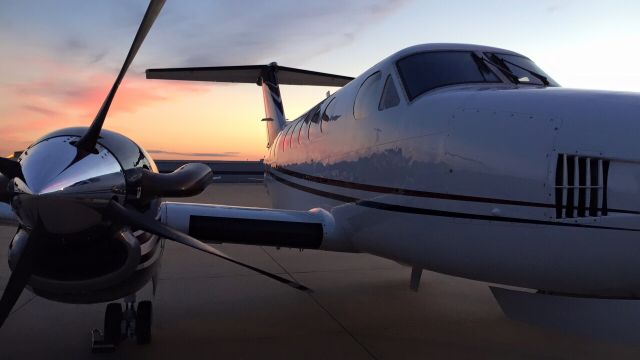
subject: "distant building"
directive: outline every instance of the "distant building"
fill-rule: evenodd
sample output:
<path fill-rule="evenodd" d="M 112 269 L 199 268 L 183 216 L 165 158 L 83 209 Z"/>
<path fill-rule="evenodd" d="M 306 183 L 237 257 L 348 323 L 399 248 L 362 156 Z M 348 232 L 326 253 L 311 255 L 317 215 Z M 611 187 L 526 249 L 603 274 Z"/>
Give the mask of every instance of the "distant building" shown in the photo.
<path fill-rule="evenodd" d="M 18 159 L 16 158 L 20 157 L 23 152 L 24 151 L 15 151 L 12 156 L 8 157 L 12 159 Z"/>
<path fill-rule="evenodd" d="M 259 182 L 263 181 L 264 175 L 264 164 L 263 160 L 255 161 L 239 161 L 217 160 L 202 161 L 192 160 L 155 160 L 159 173 L 167 173 L 172 172 L 183 165 L 192 162 L 197 162 L 206 164 L 212 169 L 214 176 L 214 182 L 229 182 L 233 183 L 244 182 Z M 16 159 L 22 155 L 23 151 L 16 151 L 8 158 Z"/>

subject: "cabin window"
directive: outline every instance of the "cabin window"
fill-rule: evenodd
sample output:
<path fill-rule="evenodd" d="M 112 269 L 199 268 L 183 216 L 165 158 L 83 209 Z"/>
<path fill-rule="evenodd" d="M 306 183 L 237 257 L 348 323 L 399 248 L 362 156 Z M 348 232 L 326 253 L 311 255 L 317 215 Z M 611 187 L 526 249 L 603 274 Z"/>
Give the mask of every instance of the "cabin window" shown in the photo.
<path fill-rule="evenodd" d="M 424 93 L 439 87 L 468 83 L 494 83 L 501 82 L 497 75 L 481 60 L 470 51 L 434 51 L 412 54 L 396 62 L 406 92 L 410 100 L 414 99 Z"/>
<path fill-rule="evenodd" d="M 382 110 L 394 107 L 400 103 L 400 99 L 395 85 L 391 76 L 391 75 L 387 76 L 378 108 L 378 110 Z"/>
<path fill-rule="evenodd" d="M 314 108 L 311 108 L 304 116 L 304 121 L 307 125 L 309 123 L 312 116 L 313 116 Z"/>
<path fill-rule="evenodd" d="M 293 125 L 291 122 L 284 130 L 283 128 L 284 134 L 281 139 L 282 147 L 282 151 L 286 150 L 285 149 L 285 146 L 288 138 L 289 142 L 290 145 L 290 138 L 293 126 Z M 289 138 L 286 137 L 289 136 Z"/>
<path fill-rule="evenodd" d="M 321 102 L 315 106 L 316 110 L 311 120 L 309 131 L 309 139 L 313 141 L 319 137 L 321 133 L 321 123 L 322 123 L 321 119 L 323 112 L 323 106 L 327 100 L 326 99 Z"/>
<path fill-rule="evenodd" d="M 316 124 L 319 122 L 320 118 L 320 104 L 318 104 L 311 110 L 312 114 L 310 118 L 310 122 Z"/>
<path fill-rule="evenodd" d="M 270 147 L 270 153 L 272 157 L 274 157 L 276 152 L 277 152 L 276 150 L 279 143 L 278 142 L 282 133 L 281 131 L 276 137 Z"/>
<path fill-rule="evenodd" d="M 329 100 L 329 101 L 324 110 L 322 113 L 320 124 L 320 128 L 321 132 L 324 132 L 324 125 L 322 125 L 326 122 L 333 121 L 337 120 L 340 116 L 335 113 L 335 109 L 336 105 L 335 97 L 334 97 Z"/>
<path fill-rule="evenodd" d="M 282 137 L 284 129 L 280 131 L 276 137 L 276 138 L 272 147 L 274 151 L 274 157 L 276 152 L 277 154 L 277 150 L 280 146 L 281 148 Z"/>
<path fill-rule="evenodd" d="M 321 103 L 316 105 L 310 110 L 305 118 L 305 123 L 309 124 L 308 125 L 307 128 L 307 132 L 306 134 L 308 139 L 310 139 L 310 134 L 309 136 L 311 126 L 313 126 L 313 124 L 317 124 L 320 120 L 320 107 Z"/>
<path fill-rule="evenodd" d="M 358 91 L 354 105 L 354 115 L 355 119 L 362 119 L 367 117 L 372 113 L 377 110 L 378 104 L 380 98 L 381 74 L 380 72 L 376 72 L 368 77 L 362 84 Z"/>
<path fill-rule="evenodd" d="M 298 118 L 296 121 L 296 123 L 292 131 L 292 138 L 296 138 L 295 139 L 294 143 L 300 143 L 300 139 L 299 134 L 304 124 L 303 118 Z"/>
<path fill-rule="evenodd" d="M 293 144 L 297 143 L 298 144 L 300 143 L 300 139 L 299 134 L 303 124 L 304 124 L 304 121 L 302 119 L 298 119 L 296 122 L 292 131 L 292 140 Z M 293 141 L 293 138 L 295 138 L 295 141 Z"/>

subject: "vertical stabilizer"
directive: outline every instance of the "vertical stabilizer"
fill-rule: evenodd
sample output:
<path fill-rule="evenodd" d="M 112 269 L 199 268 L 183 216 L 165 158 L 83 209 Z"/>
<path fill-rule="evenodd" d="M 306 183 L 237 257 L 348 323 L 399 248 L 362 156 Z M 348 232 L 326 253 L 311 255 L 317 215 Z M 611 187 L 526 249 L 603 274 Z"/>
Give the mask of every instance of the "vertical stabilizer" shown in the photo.
<path fill-rule="evenodd" d="M 274 62 L 262 69 L 259 82 L 262 88 L 265 111 L 266 117 L 262 120 L 266 122 L 268 142 L 266 147 L 270 147 L 278 134 L 284 127 L 286 122 L 280 90 L 277 75 L 277 64 Z"/>

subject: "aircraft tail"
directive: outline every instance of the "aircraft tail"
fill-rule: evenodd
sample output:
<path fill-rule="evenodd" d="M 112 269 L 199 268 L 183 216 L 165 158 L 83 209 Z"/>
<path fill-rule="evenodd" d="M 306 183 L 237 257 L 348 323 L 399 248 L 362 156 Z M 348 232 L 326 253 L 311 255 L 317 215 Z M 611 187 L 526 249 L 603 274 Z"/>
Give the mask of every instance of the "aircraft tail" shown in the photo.
<path fill-rule="evenodd" d="M 270 147 L 278 134 L 285 126 L 286 121 L 279 86 L 280 84 L 289 85 L 305 85 L 342 87 L 354 79 L 350 77 L 279 66 L 275 62 L 268 65 L 232 66 L 216 67 L 172 68 L 146 70 L 146 79 L 156 79 L 217 82 L 240 83 L 255 83 L 262 87 L 266 118 L 262 119 L 267 123 L 268 148 Z"/>

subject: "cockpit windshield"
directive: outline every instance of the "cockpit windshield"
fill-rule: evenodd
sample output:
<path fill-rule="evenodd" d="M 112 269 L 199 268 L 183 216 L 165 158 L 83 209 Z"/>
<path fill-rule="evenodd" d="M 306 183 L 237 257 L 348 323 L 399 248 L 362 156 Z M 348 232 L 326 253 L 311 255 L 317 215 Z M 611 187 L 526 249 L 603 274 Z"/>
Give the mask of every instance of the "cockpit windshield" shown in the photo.
<path fill-rule="evenodd" d="M 549 86 L 560 86 L 551 78 L 531 60 L 522 56 L 508 54 L 492 53 L 485 53 L 485 56 L 510 78 L 512 78 L 518 83 Z"/>
<path fill-rule="evenodd" d="M 409 55 L 397 61 L 397 66 L 410 101 L 428 91 L 443 86 L 467 83 L 494 83 L 501 82 L 500 78 L 482 61 L 471 51 L 431 51 Z"/>

